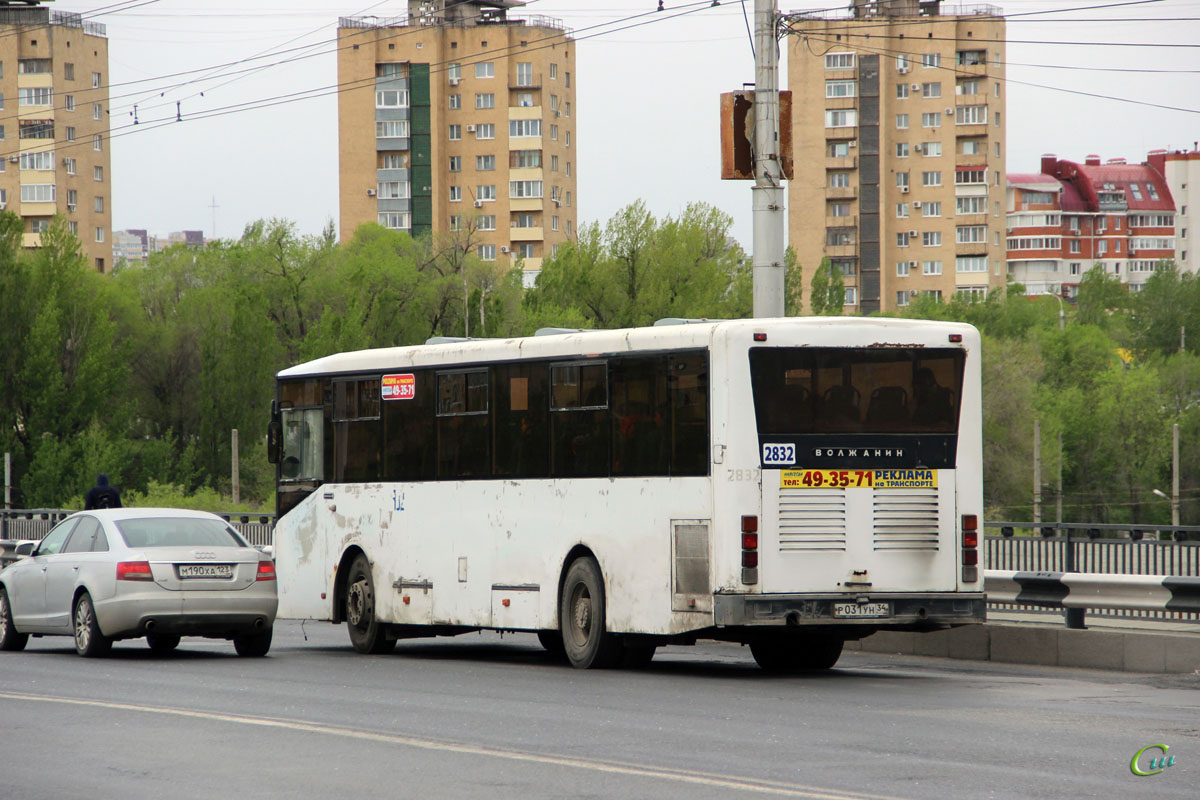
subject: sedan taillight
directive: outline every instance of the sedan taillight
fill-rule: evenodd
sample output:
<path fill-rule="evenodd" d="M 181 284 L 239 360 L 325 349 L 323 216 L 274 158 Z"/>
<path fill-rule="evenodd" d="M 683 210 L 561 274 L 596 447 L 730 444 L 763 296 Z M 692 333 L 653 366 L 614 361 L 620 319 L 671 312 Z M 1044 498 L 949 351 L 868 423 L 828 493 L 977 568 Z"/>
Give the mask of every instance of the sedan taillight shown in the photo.
<path fill-rule="evenodd" d="M 142 581 L 152 581 L 153 577 L 150 565 L 148 561 L 132 561 L 128 562 L 118 562 L 116 566 L 116 580 Z"/>
<path fill-rule="evenodd" d="M 275 566 L 273 561 L 259 561 L 257 570 L 256 581 L 271 581 L 276 580 L 276 575 Z"/>

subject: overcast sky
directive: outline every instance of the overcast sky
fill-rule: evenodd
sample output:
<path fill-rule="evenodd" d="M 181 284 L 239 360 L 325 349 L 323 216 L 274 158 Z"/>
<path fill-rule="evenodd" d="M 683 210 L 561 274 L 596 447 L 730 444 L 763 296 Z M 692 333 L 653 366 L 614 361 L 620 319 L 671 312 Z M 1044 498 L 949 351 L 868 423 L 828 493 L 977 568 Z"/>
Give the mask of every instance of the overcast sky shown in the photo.
<path fill-rule="evenodd" d="M 203 113 L 336 85 L 334 40 L 338 16 L 402 16 L 406 3 L 363 0 L 162 0 L 126 12 L 94 17 L 107 25 L 110 59 L 114 229 L 145 228 L 157 233 L 196 228 L 213 235 L 222 238 L 238 237 L 248 222 L 270 216 L 292 220 L 301 233 L 316 233 L 338 213 L 336 99 L 334 94 L 197 120 Z M 578 205 L 580 223 L 604 219 L 640 197 L 656 216 L 675 215 L 689 202 L 703 199 L 733 216 L 735 237 L 749 249 L 752 236 L 749 183 L 719 180 L 718 95 L 753 80 L 753 61 L 741 5 L 727 0 L 715 8 L 666 1 L 666 11 L 623 23 L 641 26 L 606 34 L 617 20 L 654 10 L 655 0 L 535 0 L 526 11 L 559 18 L 577 33 Z M 1200 115 L 1025 85 L 1032 84 L 1200 110 L 1200 23 L 1187 18 L 1200 17 L 1200 0 L 1164 0 L 1114 8 L 1013 18 L 1008 24 L 1007 167 L 1012 172 L 1037 171 L 1042 152 L 1079 160 L 1089 153 L 1141 161 L 1149 149 L 1190 147 L 1200 136 Z M 243 74 L 201 72 L 181 78 L 161 79 L 166 74 L 201 69 L 307 44 L 313 49 L 247 63 L 238 70 L 312 52 L 312 57 Z M 1008 14 L 1096 5 L 1098 1 L 1011 0 L 999 6 Z M 1157 47 L 1053 45 L 1052 41 L 1155 43 Z M 98 6 L 63 0 L 54 9 L 85 12 Z M 1098 71 L 1099 67 L 1193 72 L 1149 73 Z M 178 100 L 183 121 L 155 127 L 155 120 L 174 120 Z M 139 125 L 129 128 L 136 102 Z M 783 0 L 782 11 L 802 9 Z M 696 11 L 671 20 L 682 8 Z"/>

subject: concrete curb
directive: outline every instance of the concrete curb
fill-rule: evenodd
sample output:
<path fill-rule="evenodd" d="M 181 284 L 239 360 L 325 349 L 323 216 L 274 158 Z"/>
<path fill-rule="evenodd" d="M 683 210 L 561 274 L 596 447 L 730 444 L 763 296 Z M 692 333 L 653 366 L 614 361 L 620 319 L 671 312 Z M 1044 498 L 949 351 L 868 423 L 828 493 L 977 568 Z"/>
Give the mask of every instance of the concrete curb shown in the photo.
<path fill-rule="evenodd" d="M 1038 624 L 996 624 L 992 623 L 930 633 L 879 632 L 858 642 L 846 642 L 846 650 L 926 656 L 1007 663 L 1073 667 L 1149 673 L 1189 673 L 1200 671 L 1200 637 L 1192 634 L 1112 630 L 1077 630 Z"/>

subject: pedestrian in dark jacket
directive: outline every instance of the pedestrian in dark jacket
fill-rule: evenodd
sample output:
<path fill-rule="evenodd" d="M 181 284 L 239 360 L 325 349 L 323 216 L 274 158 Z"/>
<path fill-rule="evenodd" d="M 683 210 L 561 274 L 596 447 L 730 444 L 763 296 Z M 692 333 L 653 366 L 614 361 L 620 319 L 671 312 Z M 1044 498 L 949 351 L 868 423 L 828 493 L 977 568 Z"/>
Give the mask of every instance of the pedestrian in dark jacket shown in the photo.
<path fill-rule="evenodd" d="M 99 474 L 97 481 L 97 485 L 88 491 L 85 500 L 85 510 L 112 508 L 122 508 L 119 491 L 114 487 L 110 486 L 107 474 Z"/>

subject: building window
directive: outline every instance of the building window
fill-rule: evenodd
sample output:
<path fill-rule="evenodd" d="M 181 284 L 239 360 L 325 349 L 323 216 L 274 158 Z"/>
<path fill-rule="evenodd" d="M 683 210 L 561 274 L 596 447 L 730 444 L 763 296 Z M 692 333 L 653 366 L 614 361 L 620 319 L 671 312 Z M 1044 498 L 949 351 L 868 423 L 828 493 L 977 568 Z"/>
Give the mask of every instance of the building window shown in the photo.
<path fill-rule="evenodd" d="M 559 217 L 553 214 L 551 222 L 551 231 L 559 231 Z"/>
<path fill-rule="evenodd" d="M 909 203 L 898 203 L 896 206 L 896 218 L 909 218 Z"/>
<path fill-rule="evenodd" d="M 853 69 L 854 65 L 855 53 L 829 53 L 825 55 L 825 69 Z"/>
<path fill-rule="evenodd" d="M 65 158 L 64 162 L 67 175 L 75 175 L 76 173 L 77 163 L 75 158 Z"/>
<path fill-rule="evenodd" d="M 909 176 L 909 172 L 896 172 L 896 186 L 899 188 L 908 188 L 910 184 Z"/>
<path fill-rule="evenodd" d="M 572 166 L 570 161 L 565 161 L 565 174 L 568 178 L 572 176 Z"/>
<path fill-rule="evenodd" d="M 97 89 L 101 88 L 102 84 L 102 77 L 101 73 L 97 72 L 92 72 L 92 88 Z M 98 239 L 97 241 L 102 241 L 102 239 Z"/>
<path fill-rule="evenodd" d="M 19 120 L 19 137 L 22 139 L 54 139 L 54 122 L 51 120 Z"/>
<path fill-rule="evenodd" d="M 910 57 L 906 54 L 900 54 L 895 57 L 896 68 L 898 73 L 905 74 L 910 70 Z"/>
<path fill-rule="evenodd" d="M 980 95 L 981 83 L 977 80 L 967 80 L 959 83 L 959 94 L 966 95 Z"/>
<path fill-rule="evenodd" d="M 447 76 L 450 81 L 461 81 L 461 63 L 453 63 L 448 66 Z"/>
<path fill-rule="evenodd" d="M 940 67 L 940 53 L 924 53 L 922 56 L 922 67 L 931 68 L 935 68 Z"/>
<path fill-rule="evenodd" d="M 551 140 L 556 141 L 558 140 L 558 126 L 555 124 L 551 124 L 550 129 L 550 136 Z"/>
<path fill-rule="evenodd" d="M 826 110 L 825 114 L 826 118 L 825 123 L 827 127 L 835 128 L 838 127 L 854 127 L 857 123 L 857 111 L 853 109 L 846 109 L 842 110 Z"/>
<path fill-rule="evenodd" d="M 853 245 L 855 241 L 855 228 L 827 228 L 826 233 L 826 245 L 831 246 L 846 246 Z"/>
<path fill-rule="evenodd" d="M 448 106 L 450 110 L 457 110 L 461 109 L 461 94 L 448 94 Z"/>
<path fill-rule="evenodd" d="M 986 50 L 962 50 L 957 52 L 957 65 L 986 65 Z"/>
<path fill-rule="evenodd" d="M 378 224 L 388 229 L 401 230 L 407 230 L 411 228 L 410 215 L 406 212 L 383 212 L 378 214 Z"/>
<path fill-rule="evenodd" d="M 510 167 L 515 168 L 540 168 L 542 164 L 542 151 L 538 150 L 514 150 L 510 152 Z"/>
<path fill-rule="evenodd" d="M 401 108 L 409 106 L 409 96 L 407 90 L 378 90 L 376 93 L 376 108 Z"/>
<path fill-rule="evenodd" d="M 449 231 L 458 231 L 461 229 L 462 221 L 461 215 L 451 215 L 449 219 Z"/>
<path fill-rule="evenodd" d="M 540 137 L 542 134 L 542 121 L 539 119 L 518 119 L 509 121 L 509 134 L 510 138 L 521 138 Z"/>
<path fill-rule="evenodd" d="M 985 168 L 958 168 L 956 171 L 956 185 L 978 185 L 987 183 Z M 982 213 L 986 213 L 986 205 L 985 205 Z"/>
<path fill-rule="evenodd" d="M 921 151 L 924 157 L 940 157 L 942 154 L 942 147 L 940 142 L 926 142 L 921 145 Z"/>
<path fill-rule="evenodd" d="M 896 114 L 896 128 L 901 130 L 909 128 L 909 114 Z"/>
<path fill-rule="evenodd" d="M 495 93 L 476 93 L 475 98 L 475 109 L 491 109 L 495 107 Z"/>
<path fill-rule="evenodd" d="M 942 234 L 938 231 L 927 231 L 922 233 L 922 245 L 925 247 L 932 247 L 941 246 L 942 242 Z M 936 262 L 939 264 L 939 271 L 940 269 L 940 262 Z"/>
<path fill-rule="evenodd" d="M 909 245 L 910 236 L 908 232 L 896 232 L 896 247 L 908 247 Z"/>
<path fill-rule="evenodd" d="M 43 151 L 41 152 L 29 152 L 21 153 L 19 157 L 20 170 L 55 170 L 55 162 L 54 151 Z"/>
<path fill-rule="evenodd" d="M 976 226 L 956 226 L 956 242 L 960 244 L 977 243 L 985 243 L 987 230 L 985 226 L 980 225 Z"/>
<path fill-rule="evenodd" d="M 896 264 L 896 271 L 897 277 L 908 277 L 910 273 L 910 262 L 906 261 L 898 261 Z"/>
<path fill-rule="evenodd" d="M 448 136 L 449 140 L 454 141 L 461 140 L 461 124 L 450 124 L 448 130 Z"/>
<path fill-rule="evenodd" d="M 94 199 L 94 213 L 104 213 L 104 198 L 101 196 L 96 196 Z"/>
<path fill-rule="evenodd" d="M 933 276 L 942 275 L 942 263 L 939 259 L 935 261 L 922 261 L 922 275 Z"/>
<path fill-rule="evenodd" d="M 535 257 L 535 247 L 533 243 L 521 243 L 517 245 L 517 255 L 523 259 L 530 259 Z"/>
<path fill-rule="evenodd" d="M 479 258 L 483 261 L 496 261 L 496 246 L 493 244 L 483 244 L 478 247 L 478 252 Z"/>
<path fill-rule="evenodd" d="M 956 214 L 986 214 L 986 197 L 956 197 Z"/>
<path fill-rule="evenodd" d="M 72 82 L 75 78 L 75 64 L 67 61 L 64 65 L 64 79 Z M 2 72 L 0 72 L 0 76 L 2 76 Z"/>
<path fill-rule="evenodd" d="M 494 62 L 480 62 L 475 64 L 475 77 L 478 79 L 494 78 Z"/>
<path fill-rule="evenodd" d="M 74 235 L 78 236 L 78 221 L 73 220 L 68 222 L 68 228 L 70 232 Z"/>
<path fill-rule="evenodd" d="M 1081 242 L 1078 240 L 1071 240 L 1069 243 L 1069 254 L 1081 254 Z"/>
<path fill-rule="evenodd" d="M 564 82 L 566 88 L 570 88 L 571 82 L 570 72 L 566 71 L 564 74 Z"/>
<path fill-rule="evenodd" d="M 550 80 L 557 80 L 558 66 L 556 63 L 551 63 L 549 68 L 550 70 Z"/>
<path fill-rule="evenodd" d="M 832 142 L 827 145 L 827 156 L 833 158 L 844 158 L 849 156 L 849 144 L 846 142 Z"/>
<path fill-rule="evenodd" d="M 104 170 L 103 166 L 94 166 L 93 176 L 95 182 L 104 182 Z"/>
<path fill-rule="evenodd" d="M 909 303 L 909 295 L 908 291 L 902 290 L 896 291 L 896 306 L 907 306 Z"/>
<path fill-rule="evenodd" d="M 940 170 L 935 170 L 931 171 L 922 171 L 922 185 L 925 187 L 937 187 L 942 185 L 942 174 Z"/>
<path fill-rule="evenodd" d="M 50 203 L 56 201 L 56 188 L 55 184 L 22 184 L 20 187 L 20 197 L 22 203 Z"/>
<path fill-rule="evenodd" d="M 573 222 L 569 218 L 566 222 L 566 234 L 568 237 L 573 235 Z"/>
<path fill-rule="evenodd" d="M 998 159 L 1001 155 L 1001 143 L 998 141 L 994 141 L 994 156 Z"/>
<path fill-rule="evenodd" d="M 491 140 L 495 138 L 495 123 L 483 123 L 476 126 L 476 140 Z"/>
<path fill-rule="evenodd" d="M 102 227 L 95 227 L 95 242 L 105 242 L 105 229 Z"/>
<path fill-rule="evenodd" d="M 50 59 L 18 59 L 18 74 L 47 74 L 51 72 L 51 63 Z"/>
<path fill-rule="evenodd" d="M 461 156 L 449 156 L 449 172 L 461 172 L 462 159 Z"/>
<path fill-rule="evenodd" d="M 922 84 L 922 94 L 927 98 L 941 98 L 941 82 L 927 82 Z"/>
<path fill-rule="evenodd" d="M 480 201 L 494 201 L 496 198 L 496 189 L 494 184 L 490 185 L 478 185 L 476 188 L 476 199 Z"/>
<path fill-rule="evenodd" d="M 460 202 L 462 198 L 462 191 L 461 186 L 449 186 L 449 202 Z"/>
<path fill-rule="evenodd" d="M 568 208 L 572 206 L 572 193 L 569 189 L 565 194 L 565 204 Z"/>
<path fill-rule="evenodd" d="M 922 206 L 923 216 L 928 217 L 941 217 L 942 205 L 941 201 L 927 201 Z"/>
<path fill-rule="evenodd" d="M 922 126 L 926 128 L 936 128 L 941 127 L 941 114 L 938 112 L 926 112 L 922 114 Z"/>
<path fill-rule="evenodd" d="M 496 215 L 481 215 L 477 217 L 477 229 L 483 231 L 492 231 L 496 230 Z"/>
<path fill-rule="evenodd" d="M 518 92 L 516 96 L 516 105 L 519 107 L 534 107 L 534 96 L 532 92 Z"/>
<path fill-rule="evenodd" d="M 495 155 L 478 155 L 476 158 L 476 171 L 493 171 L 496 167 L 496 159 Z"/>
<path fill-rule="evenodd" d="M 826 98 L 852 98 L 856 96 L 857 81 L 853 80 L 827 80 L 825 84 L 826 90 Z"/>
<path fill-rule="evenodd" d="M 909 96 L 910 88 L 907 82 L 896 83 L 896 99 L 907 99 Z"/>
<path fill-rule="evenodd" d="M 36 87 L 32 88 L 18 88 L 18 106 L 48 106 L 53 105 L 53 93 L 51 88 L 47 87 Z"/>
<path fill-rule="evenodd" d="M 827 212 L 827 216 L 836 217 L 850 217 L 850 204 L 846 202 L 835 202 L 828 204 Z"/>
<path fill-rule="evenodd" d="M 896 158 L 907 158 L 909 155 L 909 147 L 908 143 L 896 143 L 895 148 Z"/>
<path fill-rule="evenodd" d="M 530 228 L 537 227 L 535 214 L 522 213 L 514 216 L 511 223 L 511 227 L 516 228 Z"/>
<path fill-rule="evenodd" d="M 74 142 L 76 138 L 76 132 L 74 126 L 66 126 L 65 131 L 65 137 L 68 142 Z"/>
<path fill-rule="evenodd" d="M 409 183 L 406 181 L 384 181 L 377 184 L 377 194 L 380 199 L 407 199 L 409 196 Z"/>
<path fill-rule="evenodd" d="M 567 130 L 564 134 L 564 147 L 571 147 L 571 131 Z"/>
<path fill-rule="evenodd" d="M 535 86 L 532 62 L 518 62 L 516 65 L 516 85 L 520 87 L 530 87 Z"/>
<path fill-rule="evenodd" d="M 541 198 L 543 195 L 543 182 L 540 180 L 516 180 L 510 182 L 510 198 Z M 566 203 L 569 207 L 570 202 Z"/>
<path fill-rule="evenodd" d="M 829 184 L 831 188 L 848 188 L 850 185 L 850 180 L 851 174 L 847 172 L 835 172 L 830 173 Z"/>
<path fill-rule="evenodd" d="M 390 121 L 378 121 L 375 123 L 376 127 L 376 138 L 408 138 L 409 134 L 409 121 L 405 120 L 392 120 Z"/>
<path fill-rule="evenodd" d="M 956 259 L 956 271 L 960 273 L 986 273 L 987 269 L 987 256 L 958 256 Z"/>
<path fill-rule="evenodd" d="M 987 109 L 986 105 L 976 105 L 972 106 L 957 106 L 955 112 L 956 120 L 956 124 L 961 125 L 985 125 L 987 122 Z"/>
<path fill-rule="evenodd" d="M 857 287 L 851 286 L 843 288 L 844 296 L 844 305 L 853 306 L 857 304 Z"/>

